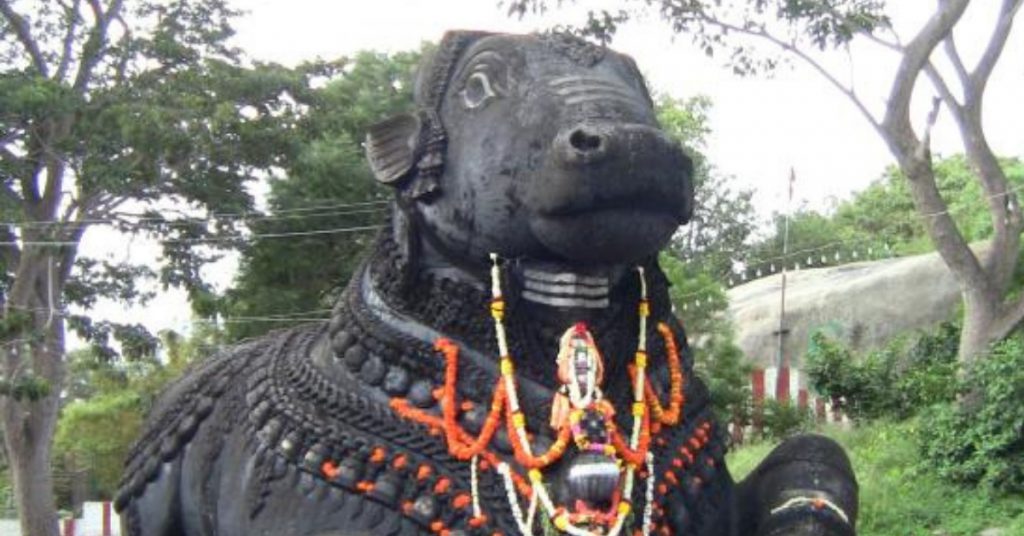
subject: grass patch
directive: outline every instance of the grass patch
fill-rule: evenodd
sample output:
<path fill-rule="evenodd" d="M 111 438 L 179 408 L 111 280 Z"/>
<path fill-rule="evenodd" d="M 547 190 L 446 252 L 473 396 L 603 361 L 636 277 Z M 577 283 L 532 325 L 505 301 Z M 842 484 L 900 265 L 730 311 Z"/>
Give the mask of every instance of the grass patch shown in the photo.
<path fill-rule="evenodd" d="M 994 527 L 1003 528 L 1005 536 L 1024 536 L 1024 496 L 999 494 L 985 489 L 967 489 L 942 480 L 919 467 L 919 455 L 915 441 L 917 421 L 912 420 L 900 423 L 873 423 L 848 430 L 829 427 L 821 431 L 842 444 L 850 456 L 860 485 L 860 512 L 858 518 L 858 535 L 866 536 L 975 536 L 985 529 Z M 742 479 L 768 454 L 774 445 L 766 443 L 754 443 L 732 451 L 727 458 L 730 471 L 737 480 Z"/>

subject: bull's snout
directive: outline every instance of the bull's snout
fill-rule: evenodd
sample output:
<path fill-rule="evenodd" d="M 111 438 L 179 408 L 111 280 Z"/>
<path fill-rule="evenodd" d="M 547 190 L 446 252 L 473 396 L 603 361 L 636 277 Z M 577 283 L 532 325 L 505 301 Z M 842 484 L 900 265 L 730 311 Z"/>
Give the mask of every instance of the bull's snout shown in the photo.
<path fill-rule="evenodd" d="M 612 208 L 627 208 L 657 210 L 674 214 L 680 223 L 688 219 L 692 195 L 692 164 L 677 143 L 656 127 L 643 124 L 600 122 L 586 122 L 565 128 L 556 135 L 547 159 L 542 180 L 533 185 L 531 203 L 540 213 L 554 215 Z"/>
<path fill-rule="evenodd" d="M 655 126 L 644 123 L 600 122 L 590 121 L 563 128 L 554 138 L 542 168 L 525 189 L 523 200 L 534 212 L 530 227 L 536 239 L 550 251 L 564 259 L 583 262 L 633 262 L 657 251 L 665 245 L 678 225 L 688 220 L 692 205 L 692 164 L 679 145 Z"/>
<path fill-rule="evenodd" d="M 565 153 L 562 157 L 568 160 L 577 159 L 590 162 L 599 159 L 607 153 L 608 135 L 607 130 L 590 125 L 582 125 L 570 130 L 556 140 L 556 149 Z"/>

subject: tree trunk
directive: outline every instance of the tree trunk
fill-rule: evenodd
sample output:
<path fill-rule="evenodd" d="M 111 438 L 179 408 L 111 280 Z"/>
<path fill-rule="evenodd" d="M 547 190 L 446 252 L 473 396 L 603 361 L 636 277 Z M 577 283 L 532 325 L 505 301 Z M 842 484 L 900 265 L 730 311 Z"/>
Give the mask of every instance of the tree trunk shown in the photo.
<path fill-rule="evenodd" d="M 971 365 L 977 358 L 985 353 L 989 345 L 998 340 L 1001 336 L 994 332 L 998 303 L 981 296 L 975 296 L 969 291 L 964 293 L 964 303 L 963 322 L 960 335 L 959 348 L 959 358 L 962 365 L 967 366 Z"/>
<path fill-rule="evenodd" d="M 60 384 L 47 376 L 51 384 L 49 394 L 35 401 L 25 398 L 16 401 L 12 396 L 5 397 L 2 407 L 2 417 L 5 431 L 4 438 L 19 514 L 22 534 L 34 536 L 59 536 L 51 466 L 51 446 L 57 419 Z M 48 355 L 34 355 L 33 361 L 60 361 L 63 351 L 63 344 L 56 345 L 59 339 L 52 336 L 53 326 L 45 343 L 34 345 L 33 352 L 43 352 Z"/>
<path fill-rule="evenodd" d="M 22 534 L 26 536 L 59 536 L 51 463 L 51 452 L 63 381 L 65 343 L 63 318 L 56 308 L 62 295 L 63 287 L 53 253 L 24 252 L 5 308 L 9 314 L 26 314 L 29 320 L 28 325 L 3 346 L 3 370 L 5 379 L 12 388 L 31 378 L 45 381 L 49 389 L 45 396 L 33 396 L 29 393 L 19 393 L 14 390 L 0 398 L 0 415 L 4 428 L 4 438 L 20 520 Z"/>

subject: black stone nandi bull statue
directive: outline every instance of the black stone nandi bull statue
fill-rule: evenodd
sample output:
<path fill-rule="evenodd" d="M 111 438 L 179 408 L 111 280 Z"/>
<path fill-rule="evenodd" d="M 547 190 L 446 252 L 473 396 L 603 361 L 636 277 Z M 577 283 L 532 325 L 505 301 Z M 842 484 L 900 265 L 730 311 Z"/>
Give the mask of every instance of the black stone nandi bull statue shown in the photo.
<path fill-rule="evenodd" d="M 376 178 L 396 190 L 391 226 L 348 286 L 328 322 L 273 334 L 212 357 L 164 393 L 129 461 L 117 504 L 130 535 L 491 535 L 498 534 L 853 535 L 858 491 L 848 460 L 838 446 L 824 438 L 806 435 L 781 444 L 747 480 L 735 485 L 724 463 L 724 429 L 712 416 L 706 386 L 695 376 L 683 329 L 671 314 L 666 282 L 655 255 L 692 211 L 691 162 L 658 128 L 643 79 L 631 59 L 562 35 L 518 36 L 452 31 L 422 68 L 415 93 L 418 112 L 384 121 L 369 132 L 366 148 Z"/>

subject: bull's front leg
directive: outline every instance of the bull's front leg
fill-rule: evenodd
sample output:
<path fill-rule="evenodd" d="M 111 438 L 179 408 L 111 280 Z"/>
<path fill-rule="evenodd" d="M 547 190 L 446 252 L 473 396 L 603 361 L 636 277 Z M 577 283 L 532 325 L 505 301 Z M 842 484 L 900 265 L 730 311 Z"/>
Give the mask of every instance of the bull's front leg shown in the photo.
<path fill-rule="evenodd" d="M 741 535 L 774 536 L 854 536 L 858 499 L 858 486 L 848 458 L 840 446 L 830 439 L 819 435 L 799 435 L 788 439 L 774 449 L 758 467 L 739 485 L 737 493 Z"/>
<path fill-rule="evenodd" d="M 181 459 L 164 464 L 159 477 L 147 486 L 145 493 L 134 500 L 121 514 L 122 533 L 131 536 L 176 536 L 184 533 L 181 523 L 179 494 L 181 471 Z"/>

